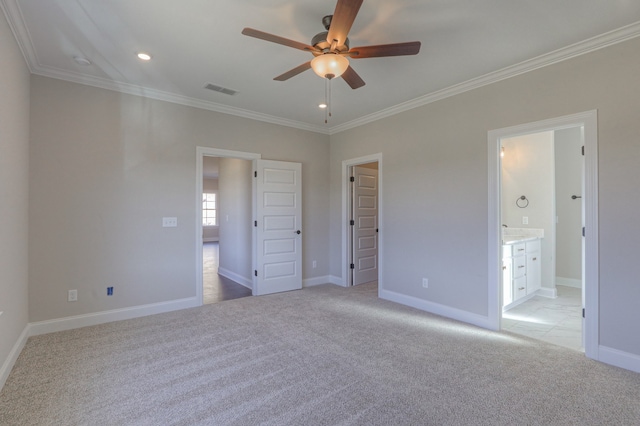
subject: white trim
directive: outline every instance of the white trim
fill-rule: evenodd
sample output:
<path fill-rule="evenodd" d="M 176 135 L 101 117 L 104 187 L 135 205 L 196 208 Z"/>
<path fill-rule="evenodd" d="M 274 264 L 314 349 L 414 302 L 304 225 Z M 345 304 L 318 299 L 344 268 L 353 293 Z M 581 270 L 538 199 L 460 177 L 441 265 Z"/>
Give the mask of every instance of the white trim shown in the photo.
<path fill-rule="evenodd" d="M 540 296 L 553 299 L 557 298 L 557 289 L 555 288 L 551 288 L 543 287 L 539 289 L 538 289 L 536 293 L 534 293 Z"/>
<path fill-rule="evenodd" d="M 23 331 L 13 346 L 7 357 L 2 365 L 0 369 L 0 391 L 1 391 L 13 368 L 30 335 L 30 326 L 28 323 L 23 330 Z"/>
<path fill-rule="evenodd" d="M 202 227 L 202 204 L 203 182 L 203 165 L 204 157 L 208 156 L 228 158 L 236 158 L 250 160 L 261 159 L 261 154 L 199 146 L 196 146 L 196 202 L 195 206 L 196 216 L 195 234 L 196 250 L 196 295 L 199 305 L 203 305 L 203 253 L 202 246 L 203 242 Z M 253 198 L 256 198 L 254 193 Z"/>
<path fill-rule="evenodd" d="M 303 288 L 308 287 L 320 285 L 324 284 L 328 284 L 332 283 L 331 280 L 331 276 L 326 275 L 326 276 L 315 277 L 311 278 L 303 279 L 303 284 L 302 282 Z"/>
<path fill-rule="evenodd" d="M 585 309 L 587 313 L 584 323 L 585 355 L 590 358 L 599 360 L 599 310 L 598 305 L 599 283 L 598 201 L 598 169 L 597 110 L 585 112 L 496 130 L 488 131 L 488 309 L 489 321 L 492 329 L 499 329 L 501 320 L 501 281 L 502 277 L 499 273 L 500 265 L 501 232 L 500 219 L 500 142 L 503 138 L 560 129 L 583 126 L 584 130 L 585 162 L 585 226 L 587 230 L 587 236 L 584 241 L 585 247 L 585 292 Z"/>
<path fill-rule="evenodd" d="M 346 287 L 346 283 L 344 279 L 341 277 L 331 275 L 330 277 L 329 275 L 329 280 L 328 282 L 332 284 L 344 287 Z"/>
<path fill-rule="evenodd" d="M 349 221 L 349 167 L 376 162 L 378 163 L 378 225 L 379 229 L 378 236 L 378 285 L 379 293 L 383 286 L 383 271 L 384 259 L 383 252 L 384 242 L 383 186 L 383 175 L 382 152 L 370 155 L 342 161 L 342 211 L 341 216 L 342 226 L 341 230 L 342 234 L 342 249 L 341 253 L 342 265 L 342 277 L 338 285 L 349 286 L 349 264 L 348 260 L 349 244 L 349 234 L 347 225 Z"/>
<path fill-rule="evenodd" d="M 563 286 L 574 288 L 582 289 L 582 281 L 581 279 L 577 279 L 561 277 L 556 276 L 556 286 L 560 285 Z"/>
<path fill-rule="evenodd" d="M 136 306 L 86 314 L 44 321 L 29 323 L 30 329 L 29 335 L 32 336 L 68 330 L 111 322 L 130 319 L 184 309 L 196 307 L 201 305 L 195 297 L 191 297 L 170 301 Z"/>
<path fill-rule="evenodd" d="M 635 372 L 640 373 L 640 356 L 638 355 L 603 346 L 600 346 L 598 351 L 600 356 L 599 361 Z"/>
<path fill-rule="evenodd" d="M 331 135 L 357 127 L 416 108 L 450 97 L 485 86 L 576 57 L 640 36 L 640 22 L 631 24 L 554 51 L 484 75 L 425 95 L 391 107 L 330 128 Z"/>
<path fill-rule="evenodd" d="M 0 0 L 0 4 L 31 73 L 76 83 L 159 100 L 242 117 L 318 133 L 331 135 L 453 96 L 547 66 L 598 50 L 640 36 L 640 22 L 636 22 L 520 63 L 408 101 L 356 119 L 340 125 L 329 127 L 311 124 L 206 101 L 126 83 L 112 81 L 104 78 L 94 77 L 55 68 L 41 66 L 38 62 L 32 42 L 19 6 L 16 0 Z"/>
<path fill-rule="evenodd" d="M 242 276 L 238 274 L 224 268 L 218 267 L 218 274 L 235 282 L 249 289 L 253 289 L 253 285 L 252 280 Z"/>
<path fill-rule="evenodd" d="M 208 238 L 203 238 L 203 243 L 216 242 L 220 241 L 219 240 L 219 237 L 210 237 Z"/>
<path fill-rule="evenodd" d="M 491 324 L 485 316 L 479 315 L 447 306 L 391 291 L 382 289 L 378 292 L 380 298 L 405 305 L 431 313 L 484 328 L 492 329 Z"/>

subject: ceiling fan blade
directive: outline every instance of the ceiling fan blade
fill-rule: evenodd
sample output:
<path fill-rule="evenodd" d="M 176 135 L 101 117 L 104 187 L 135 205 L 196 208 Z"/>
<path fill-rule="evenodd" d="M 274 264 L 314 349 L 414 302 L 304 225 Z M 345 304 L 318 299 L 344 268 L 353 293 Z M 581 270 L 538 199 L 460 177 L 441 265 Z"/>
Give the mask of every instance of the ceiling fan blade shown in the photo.
<path fill-rule="evenodd" d="M 344 45 L 348 34 L 359 10 L 364 0 L 338 0 L 331 22 L 327 37 L 327 42 L 331 45 L 336 40 L 336 46 L 340 47 Z"/>
<path fill-rule="evenodd" d="M 317 49 L 307 44 L 299 42 L 282 37 L 250 28 L 244 28 L 241 34 L 267 41 L 306 51 L 317 51 Z"/>
<path fill-rule="evenodd" d="M 415 55 L 420 52 L 421 42 L 417 41 L 412 42 L 398 43 L 393 44 L 365 46 L 361 47 L 356 47 L 349 50 L 349 56 L 354 59 L 358 59 L 376 57 L 403 56 L 404 55 Z"/>
<path fill-rule="evenodd" d="M 361 87 L 367 84 L 362 79 L 355 71 L 350 65 L 346 70 L 341 76 L 353 90 Z"/>
<path fill-rule="evenodd" d="M 309 61 L 278 76 L 274 78 L 274 80 L 279 81 L 284 81 L 301 73 L 311 68 L 311 61 Z"/>

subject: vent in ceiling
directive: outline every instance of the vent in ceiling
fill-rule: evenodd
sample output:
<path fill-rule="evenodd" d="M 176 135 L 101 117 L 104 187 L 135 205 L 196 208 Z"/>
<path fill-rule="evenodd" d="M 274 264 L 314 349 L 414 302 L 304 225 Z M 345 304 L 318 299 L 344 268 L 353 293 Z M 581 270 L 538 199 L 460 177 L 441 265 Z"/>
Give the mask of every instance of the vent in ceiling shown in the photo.
<path fill-rule="evenodd" d="M 220 86 L 214 84 L 208 83 L 203 87 L 206 89 L 232 96 L 238 93 L 238 91 Z"/>

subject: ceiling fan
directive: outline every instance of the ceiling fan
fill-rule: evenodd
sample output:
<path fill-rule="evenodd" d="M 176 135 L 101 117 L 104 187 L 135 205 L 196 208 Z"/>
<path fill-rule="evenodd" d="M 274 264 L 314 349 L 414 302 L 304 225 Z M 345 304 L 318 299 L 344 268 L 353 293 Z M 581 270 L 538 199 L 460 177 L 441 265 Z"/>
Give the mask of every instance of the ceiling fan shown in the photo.
<path fill-rule="evenodd" d="M 419 51 L 422 44 L 418 41 L 380 45 L 374 45 L 350 48 L 347 36 L 364 0 L 338 0 L 333 15 L 326 16 L 321 20 L 327 31 L 315 35 L 309 44 L 299 42 L 250 28 L 244 28 L 242 34 L 252 37 L 272 42 L 312 53 L 313 59 L 274 78 L 278 81 L 285 81 L 311 68 L 318 75 L 329 80 L 341 76 L 353 90 L 365 85 L 364 81 L 351 67 L 347 58 L 357 59 L 409 55 L 416 55 Z"/>

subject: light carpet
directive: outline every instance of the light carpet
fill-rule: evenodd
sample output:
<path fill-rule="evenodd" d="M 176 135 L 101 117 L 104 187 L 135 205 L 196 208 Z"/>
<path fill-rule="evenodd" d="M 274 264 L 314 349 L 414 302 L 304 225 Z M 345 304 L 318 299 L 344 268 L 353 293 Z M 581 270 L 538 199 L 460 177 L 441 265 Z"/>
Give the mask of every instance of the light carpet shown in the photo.
<path fill-rule="evenodd" d="M 582 353 L 508 333 L 494 333 L 376 298 L 375 286 L 349 288 L 325 285 L 288 293 L 238 299 L 202 307 L 29 338 L 0 396 L 0 425 L 487 425 L 640 425 L 640 375 L 587 359 Z"/>

